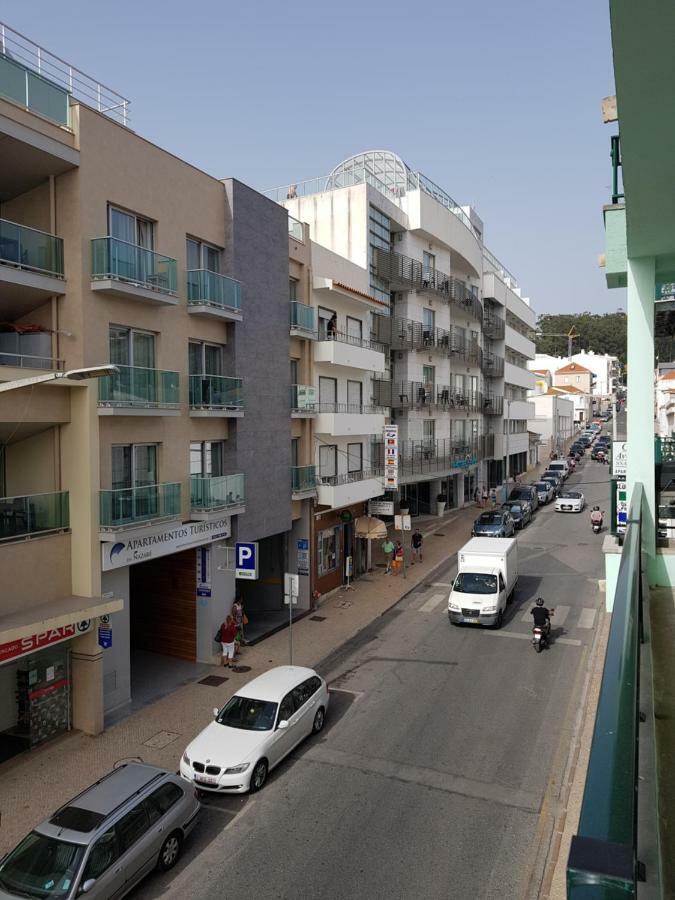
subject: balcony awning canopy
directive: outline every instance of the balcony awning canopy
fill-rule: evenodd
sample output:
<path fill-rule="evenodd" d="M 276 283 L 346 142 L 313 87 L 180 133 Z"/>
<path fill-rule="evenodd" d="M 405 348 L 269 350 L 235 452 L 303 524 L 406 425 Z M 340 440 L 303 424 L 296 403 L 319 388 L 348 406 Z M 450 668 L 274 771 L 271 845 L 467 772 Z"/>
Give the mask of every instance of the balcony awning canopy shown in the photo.
<path fill-rule="evenodd" d="M 375 539 L 383 539 L 387 537 L 387 528 L 384 522 L 376 517 L 368 516 L 362 516 L 356 519 L 355 526 L 355 536 L 360 538 Z"/>
<path fill-rule="evenodd" d="M 121 611 L 124 605 L 123 599 L 96 597 L 69 596 L 54 601 L 0 616 L 0 645 L 25 638 L 51 631 L 98 617 Z"/>

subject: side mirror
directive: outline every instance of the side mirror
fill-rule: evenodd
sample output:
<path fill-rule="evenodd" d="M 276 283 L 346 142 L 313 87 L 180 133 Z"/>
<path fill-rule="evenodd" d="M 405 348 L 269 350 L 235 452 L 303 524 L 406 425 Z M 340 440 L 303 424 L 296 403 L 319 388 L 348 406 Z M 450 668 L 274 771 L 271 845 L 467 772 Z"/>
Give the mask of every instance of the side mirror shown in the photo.
<path fill-rule="evenodd" d="M 216 719 L 219 713 L 219 709 L 216 707 L 214 707 L 213 710 L 213 715 Z"/>
<path fill-rule="evenodd" d="M 277 729 L 279 730 L 283 730 L 288 728 L 289 724 L 290 723 L 286 720 L 280 720 L 282 721 L 278 722 Z"/>
<path fill-rule="evenodd" d="M 90 878 L 85 881 L 82 885 L 80 889 L 80 893 L 86 893 L 92 890 L 96 882 L 96 879 Z"/>

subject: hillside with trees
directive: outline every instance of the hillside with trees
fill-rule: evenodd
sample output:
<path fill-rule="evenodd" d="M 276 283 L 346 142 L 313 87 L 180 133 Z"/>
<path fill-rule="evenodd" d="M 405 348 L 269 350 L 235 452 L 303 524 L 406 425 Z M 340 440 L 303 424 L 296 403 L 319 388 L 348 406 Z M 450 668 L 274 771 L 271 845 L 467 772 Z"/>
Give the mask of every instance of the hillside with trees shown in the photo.
<path fill-rule="evenodd" d="M 540 315 L 537 322 L 537 331 L 542 333 L 536 336 L 536 352 L 566 357 L 568 345 L 566 337 L 546 336 L 557 334 L 566 335 L 573 326 L 580 336 L 573 341 L 573 353 L 583 350 L 591 351 L 601 354 L 610 354 L 618 357 L 622 363 L 626 363 L 627 337 L 627 316 L 620 312 L 602 314 L 584 313 L 574 314 Z"/>

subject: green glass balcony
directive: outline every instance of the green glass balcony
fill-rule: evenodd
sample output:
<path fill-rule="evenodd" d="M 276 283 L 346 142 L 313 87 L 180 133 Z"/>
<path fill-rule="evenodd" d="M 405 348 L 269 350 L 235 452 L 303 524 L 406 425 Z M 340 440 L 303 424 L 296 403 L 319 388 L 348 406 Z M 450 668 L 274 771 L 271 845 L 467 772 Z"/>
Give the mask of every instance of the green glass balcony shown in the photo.
<path fill-rule="evenodd" d="M 15 540 L 30 536 L 69 528 L 69 492 L 55 492 L 32 495 L 0 498 L 0 541 Z"/>
<path fill-rule="evenodd" d="M 244 474 L 232 474 L 234 475 L 204 477 L 194 476 L 190 478 L 191 494 L 191 509 L 198 512 L 213 511 L 243 506 L 245 501 L 244 480 Z"/>
<path fill-rule="evenodd" d="M 197 375 L 189 375 L 189 404 L 192 409 L 215 410 L 243 410 L 244 401 L 243 396 L 242 379 L 238 378 L 205 374 Z"/>
<path fill-rule="evenodd" d="M 177 289 L 177 265 L 176 260 L 140 246 L 112 237 L 109 236 L 93 239 L 91 243 L 91 273 L 94 280 L 111 280 L 123 282 L 152 291 L 169 294 L 175 294 Z"/>
<path fill-rule="evenodd" d="M 6 55 L 0 53 L 0 95 L 30 110 L 63 126 L 69 126 L 69 91 L 44 78 L 37 73 L 13 60 Z"/>
<path fill-rule="evenodd" d="M 291 333 L 295 332 L 302 336 L 312 336 L 316 337 L 316 329 L 317 331 L 315 309 L 308 305 L 295 301 L 290 301 L 290 325 Z"/>
<path fill-rule="evenodd" d="M 103 377 L 99 379 L 99 408 L 172 409 L 179 409 L 179 373 L 149 368 L 125 366 L 118 366 L 119 370 L 118 374 Z"/>
<path fill-rule="evenodd" d="M 153 520 L 178 516 L 181 512 L 181 485 L 177 483 L 165 483 L 139 487 L 100 491 L 100 524 L 102 529 L 113 529 Z"/>
<path fill-rule="evenodd" d="M 292 494 L 303 493 L 308 493 L 315 490 L 317 485 L 316 468 L 313 464 L 312 465 L 300 466 L 291 467 L 292 489 Z"/>
<path fill-rule="evenodd" d="M 315 412 L 316 394 L 315 386 L 309 385 L 291 384 L 291 409 L 293 413 L 307 414 L 311 414 Z"/>
<path fill-rule="evenodd" d="M 239 313 L 241 309 L 241 283 L 227 276 L 203 269 L 187 271 L 187 291 L 188 307 L 203 306 L 211 307 L 215 310 L 226 311 L 233 313 Z"/>
<path fill-rule="evenodd" d="M 63 248 L 63 240 L 53 235 L 0 218 L 0 264 L 9 265 L 19 268 L 62 279 L 64 275 Z"/>

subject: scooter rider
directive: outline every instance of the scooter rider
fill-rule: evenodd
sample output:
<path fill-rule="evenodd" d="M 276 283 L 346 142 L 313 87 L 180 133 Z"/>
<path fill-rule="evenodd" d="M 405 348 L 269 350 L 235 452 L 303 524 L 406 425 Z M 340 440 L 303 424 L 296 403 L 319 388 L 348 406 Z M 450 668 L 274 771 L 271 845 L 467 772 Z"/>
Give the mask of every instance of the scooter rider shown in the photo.
<path fill-rule="evenodd" d="M 546 636 L 550 635 L 551 625 L 550 618 L 551 612 L 544 604 L 544 599 L 541 597 L 537 597 L 536 604 L 531 610 L 531 614 L 534 618 L 534 627 L 544 627 Z"/>
<path fill-rule="evenodd" d="M 592 508 L 591 514 L 591 522 L 592 526 L 597 525 L 602 526 L 603 520 L 603 513 L 597 505 Z"/>

